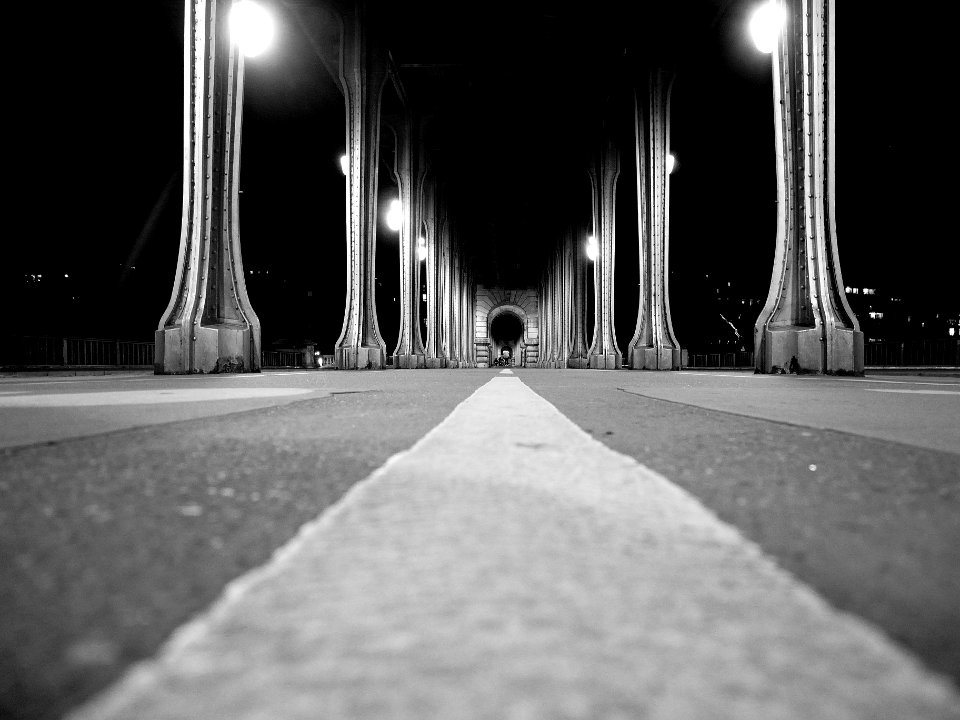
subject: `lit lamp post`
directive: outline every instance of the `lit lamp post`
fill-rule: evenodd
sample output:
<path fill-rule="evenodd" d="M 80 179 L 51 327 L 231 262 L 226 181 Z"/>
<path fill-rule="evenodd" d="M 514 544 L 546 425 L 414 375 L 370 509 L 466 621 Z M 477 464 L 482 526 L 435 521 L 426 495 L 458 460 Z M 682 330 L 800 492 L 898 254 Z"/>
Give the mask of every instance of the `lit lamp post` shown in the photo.
<path fill-rule="evenodd" d="M 386 215 L 386 223 L 389 229 L 394 232 L 397 232 L 401 229 L 403 221 L 403 209 L 401 201 L 398 199 L 393 199 L 390 203 L 388 211 Z"/>
<path fill-rule="evenodd" d="M 245 57 L 254 57 L 261 54 L 268 48 L 273 38 L 274 30 L 273 18 L 264 8 L 250 0 L 241 0 L 232 6 L 229 22 L 231 39 L 238 46 Z"/>
<path fill-rule="evenodd" d="M 586 254 L 591 262 L 596 261 L 599 254 L 599 248 L 597 239 L 593 234 L 587 237 Z"/>
<path fill-rule="evenodd" d="M 758 51 L 771 55 L 777 198 L 776 238 L 770 288 L 754 327 L 756 368 L 767 374 L 798 364 L 804 370 L 821 373 L 863 373 L 863 334 L 844 291 L 837 244 L 836 213 L 836 98 L 835 86 L 836 48 L 836 0 L 813 4 L 796 0 L 769 0 L 758 6 L 749 19 L 748 31 Z"/>
<path fill-rule="evenodd" d="M 772 53 L 777 47 L 778 39 L 785 22 L 784 9 L 773 0 L 768 0 L 753 12 L 748 27 L 751 38 L 759 51 L 766 54 Z"/>

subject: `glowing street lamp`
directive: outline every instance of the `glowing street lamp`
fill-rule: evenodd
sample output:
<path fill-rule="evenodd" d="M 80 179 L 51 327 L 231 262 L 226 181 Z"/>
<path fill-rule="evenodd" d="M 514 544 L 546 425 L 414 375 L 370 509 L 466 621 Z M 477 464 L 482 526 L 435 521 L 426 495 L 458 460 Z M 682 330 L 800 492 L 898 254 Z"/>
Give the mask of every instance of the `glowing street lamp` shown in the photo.
<path fill-rule="evenodd" d="M 403 210 L 401 202 L 398 198 L 391 201 L 386 217 L 386 223 L 389 229 L 395 232 L 400 230 L 402 226 L 403 216 Z"/>
<path fill-rule="evenodd" d="M 232 40 L 246 57 L 254 57 L 260 54 L 268 48 L 273 38 L 274 30 L 274 24 L 272 16 L 260 5 L 250 0 L 240 0 L 231 9 L 229 21 L 230 35 Z"/>
<path fill-rule="evenodd" d="M 677 167 L 676 157 L 672 154 L 668 154 L 666 158 L 666 170 L 668 175 L 673 173 Z"/>
<path fill-rule="evenodd" d="M 417 252 L 418 260 L 422 262 L 426 259 L 427 255 L 427 250 L 425 237 L 418 237 Z"/>
<path fill-rule="evenodd" d="M 599 254 L 599 249 L 597 240 L 594 235 L 590 235 L 587 240 L 586 253 L 590 261 L 595 261 Z"/>
<path fill-rule="evenodd" d="M 756 47 L 760 52 L 768 54 L 773 52 L 776 48 L 780 33 L 785 23 L 785 15 L 782 7 L 774 0 L 769 0 L 756 8 L 751 16 L 748 27 L 752 39 Z"/>
<path fill-rule="evenodd" d="M 341 170 L 344 176 L 347 176 L 348 172 L 348 157 L 346 154 L 342 154 L 339 160 Z"/>

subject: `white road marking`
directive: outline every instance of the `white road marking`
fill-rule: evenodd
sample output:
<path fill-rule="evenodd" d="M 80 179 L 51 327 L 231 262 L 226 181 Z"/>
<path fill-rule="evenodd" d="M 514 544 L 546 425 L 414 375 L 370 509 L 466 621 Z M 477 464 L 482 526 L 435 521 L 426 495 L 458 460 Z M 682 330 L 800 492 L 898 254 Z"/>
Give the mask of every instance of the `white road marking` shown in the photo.
<path fill-rule="evenodd" d="M 960 382 L 932 382 L 922 381 L 884 380 L 865 378 L 852 378 L 832 377 L 829 379 L 846 382 L 865 383 L 892 384 L 925 385 L 955 387 L 960 389 Z"/>
<path fill-rule="evenodd" d="M 314 389 L 292 388 L 248 388 L 182 388 L 74 393 L 48 393 L 0 395 L 0 407 L 9 408 L 75 407 L 181 403 L 186 402 L 206 402 L 228 400 L 271 398 L 312 393 Z"/>
<path fill-rule="evenodd" d="M 939 395 L 951 395 L 960 397 L 960 386 L 957 390 L 953 391 L 945 390 L 923 390 L 901 389 L 889 389 L 867 388 L 865 389 L 870 392 L 887 393 L 910 394 Z"/>
<path fill-rule="evenodd" d="M 102 376 L 88 377 L 72 380 L 48 380 L 44 378 L 37 378 L 21 381 L 7 381 L 5 378 L 0 384 L 7 386 L 27 385 L 31 386 L 42 385 L 70 384 L 104 382 L 141 382 L 151 380 L 156 380 L 157 376 L 151 374 L 139 377 L 122 377 Z M 177 379 L 183 379 L 195 377 L 207 377 L 205 376 L 177 376 Z"/>
<path fill-rule="evenodd" d="M 278 552 L 268 564 L 231 583 L 209 611 L 178 630 L 154 660 L 136 666 L 115 687 L 69 717 L 75 720 L 143 718 L 226 720 L 342 718 L 445 719 L 646 718 L 650 720 L 779 720 L 958 717 L 960 699 L 948 682 L 929 673 L 869 624 L 836 611 L 685 492 L 661 476 L 598 443 L 515 377 L 494 377 L 409 450 L 392 458 Z"/>
<path fill-rule="evenodd" d="M 703 376 L 733 378 L 762 378 L 767 379 L 778 376 L 769 374 L 756 374 L 752 372 L 730 372 L 716 373 L 693 371 L 678 371 L 677 374 L 684 375 Z"/>
<path fill-rule="evenodd" d="M 499 372 L 499 374 L 506 375 L 514 375 L 513 371 L 508 369 L 504 369 Z"/>

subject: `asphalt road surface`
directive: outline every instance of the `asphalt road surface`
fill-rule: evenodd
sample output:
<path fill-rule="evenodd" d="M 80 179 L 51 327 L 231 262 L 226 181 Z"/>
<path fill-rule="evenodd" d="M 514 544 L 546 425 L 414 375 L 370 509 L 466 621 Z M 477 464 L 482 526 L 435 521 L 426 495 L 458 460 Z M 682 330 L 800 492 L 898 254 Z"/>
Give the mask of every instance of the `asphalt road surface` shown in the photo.
<path fill-rule="evenodd" d="M 115 682 L 134 662 L 152 658 L 177 628 L 204 615 L 230 581 L 241 584 L 269 566 L 275 549 L 289 546 L 302 526 L 343 517 L 349 489 L 440 425 L 460 403 L 499 374 L 492 370 L 347 373 L 327 371 L 196 377 L 121 376 L 0 380 L 0 649 L 0 716 L 15 718 L 57 718 Z M 518 370 L 512 379 L 609 448 L 660 474 L 670 488 L 682 487 L 748 543 L 755 543 L 782 574 L 826 600 L 825 607 L 858 616 L 932 671 L 960 683 L 960 381 L 954 378 L 871 377 L 863 380 L 730 374 Z M 539 527 L 584 523 L 589 538 L 595 513 L 550 498 L 550 488 L 535 488 L 540 505 L 493 481 L 511 472 L 473 473 L 465 462 L 476 510 L 492 527 L 467 533 L 471 513 L 452 513 L 444 534 L 423 536 L 424 547 L 449 542 L 460 522 L 467 538 L 441 567 L 462 567 L 465 556 L 486 562 L 490 579 L 515 578 L 511 591 L 539 586 L 529 564 L 504 562 L 503 558 L 533 558 L 540 546 L 522 532 L 524 514 L 540 517 Z M 604 664 L 575 642 L 578 652 L 561 667 L 548 667 L 516 692 L 496 692 L 518 717 L 616 717 L 622 706 L 591 706 L 590 693 L 570 690 Z M 493 426 L 477 425 L 476 444 L 498 457 L 504 429 L 523 446 L 526 408 L 505 397 L 480 412 Z M 622 657 L 643 658 L 643 634 L 616 605 L 592 604 L 576 623 L 640 639 Z M 382 508 L 407 536 L 432 525 L 431 503 L 418 494 Z M 333 543 L 349 560 L 324 569 L 325 584 L 342 602 L 334 608 L 359 607 L 348 579 L 366 566 L 350 562 L 350 543 Z M 490 669 L 475 647 L 472 664 L 459 655 L 431 668 L 456 686 L 466 687 Z M 917 700 L 918 717 L 957 717 L 960 710 L 932 676 L 930 693 Z M 712 685 L 697 674 L 670 686 L 670 677 L 646 677 L 647 687 L 674 687 L 670 702 L 693 702 Z M 540 610 L 536 593 L 510 612 L 525 622 L 510 631 L 522 659 L 537 643 L 524 612 Z M 641 581 L 626 571 L 603 576 L 612 588 L 634 593 Z M 442 480 L 460 466 L 448 457 L 418 475 Z M 612 562 L 594 537 L 577 561 Z M 366 667 L 358 660 L 337 688 L 356 686 Z M 495 553 L 488 537 L 500 517 L 509 528 Z M 713 697 L 714 718 L 735 707 L 733 695 Z M 473 705 L 475 717 L 508 717 L 502 708 Z M 405 617 L 400 606 L 386 603 L 376 621 Z M 550 615 L 561 640 L 571 627 L 570 617 Z M 405 576 L 406 587 L 429 586 L 430 573 Z M 458 493 L 447 493 L 434 507 L 462 507 Z M 533 461 L 522 474 L 534 483 L 545 466 Z M 751 614 L 757 598 L 739 604 L 731 616 Z M 677 632 L 680 665 L 691 638 Z M 382 478 L 360 484 L 361 498 L 383 483 Z M 366 670 L 377 678 L 378 655 L 371 651 Z M 456 607 L 468 608 L 477 591 L 456 598 Z M 748 682 L 739 698 L 762 697 Z M 547 547 L 566 548 L 559 529 Z M 388 566 L 366 569 L 388 582 Z M 855 703 L 844 717 L 866 717 Z M 854 679 L 839 677 L 841 687 L 860 687 Z M 574 484 L 592 471 L 587 467 L 569 481 Z M 408 707 L 387 697 L 385 708 Z M 680 600 L 696 594 L 680 585 Z M 893 695 L 913 703 L 907 691 Z"/>

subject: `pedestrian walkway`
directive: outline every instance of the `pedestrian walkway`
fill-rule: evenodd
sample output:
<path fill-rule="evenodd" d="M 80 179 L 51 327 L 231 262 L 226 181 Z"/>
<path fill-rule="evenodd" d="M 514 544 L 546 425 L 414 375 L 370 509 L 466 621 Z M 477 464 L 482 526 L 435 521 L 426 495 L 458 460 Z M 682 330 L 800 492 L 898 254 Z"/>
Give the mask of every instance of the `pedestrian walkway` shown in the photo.
<path fill-rule="evenodd" d="M 70 716 L 73 720 L 200 718 L 207 720 L 349 718 L 547 720 L 562 718 L 763 719 L 960 718 L 960 702 L 954 690 L 867 624 L 834 610 L 677 486 L 589 437 L 516 377 L 501 374 L 484 385 L 423 439 L 393 458 L 280 550 L 269 564 L 234 581 L 209 611 L 177 632 L 156 659 L 135 668 L 111 690 Z"/>

